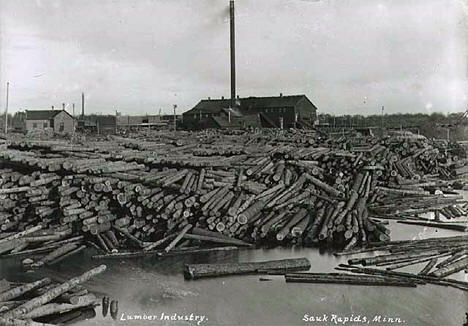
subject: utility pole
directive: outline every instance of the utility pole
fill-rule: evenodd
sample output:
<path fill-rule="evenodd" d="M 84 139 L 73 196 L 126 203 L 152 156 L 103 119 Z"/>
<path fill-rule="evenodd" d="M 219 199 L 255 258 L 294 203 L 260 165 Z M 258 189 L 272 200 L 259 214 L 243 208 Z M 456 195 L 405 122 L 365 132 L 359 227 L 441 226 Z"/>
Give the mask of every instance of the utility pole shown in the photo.
<path fill-rule="evenodd" d="M 73 121 L 72 138 L 72 142 L 74 142 L 75 136 L 75 103 L 72 103 L 72 109 Z"/>
<path fill-rule="evenodd" d="M 177 105 L 175 104 L 173 105 L 174 113 L 174 122 L 173 120 L 174 126 L 174 133 L 176 130 L 176 111 Z"/>
<path fill-rule="evenodd" d="M 383 130 L 384 122 L 383 124 L 384 120 L 384 106 L 382 106 L 381 109 L 381 127 Z"/>
<path fill-rule="evenodd" d="M 115 134 L 117 134 L 118 128 L 118 122 L 117 124 L 118 120 L 118 112 L 119 111 L 115 110 L 116 114 L 115 112 Z"/>
<path fill-rule="evenodd" d="M 85 107 L 85 101 L 84 94 L 82 91 L 81 98 L 81 105 L 82 107 L 81 120 L 84 121 Z"/>
<path fill-rule="evenodd" d="M 384 135 L 384 106 L 382 106 L 381 109 L 381 126 L 382 138 Z"/>
<path fill-rule="evenodd" d="M 236 75 L 235 52 L 235 15 L 234 0 L 230 0 L 230 48 L 231 80 L 231 100 L 230 102 L 231 108 L 235 108 L 236 88 Z"/>
<path fill-rule="evenodd" d="M 8 126 L 8 113 L 9 95 L 9 82 L 7 82 L 6 95 L 6 99 L 5 116 L 5 121 L 4 130 L 5 134 L 7 134 Z"/>

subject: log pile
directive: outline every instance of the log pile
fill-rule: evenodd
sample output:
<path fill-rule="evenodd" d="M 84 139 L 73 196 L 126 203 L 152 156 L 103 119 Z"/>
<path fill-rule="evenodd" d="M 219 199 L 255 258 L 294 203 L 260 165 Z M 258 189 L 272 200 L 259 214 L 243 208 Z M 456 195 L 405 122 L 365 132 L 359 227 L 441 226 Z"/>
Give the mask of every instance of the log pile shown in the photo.
<path fill-rule="evenodd" d="M 82 284 L 106 270 L 106 265 L 102 265 L 88 271 L 61 284 L 54 282 L 47 278 L 42 279 L 34 282 L 21 284 L 16 284 L 8 282 L 4 282 L 7 286 L 0 287 L 0 325 L 7 325 L 18 326 L 25 325 L 44 325 L 70 323 L 92 318 L 96 315 L 94 308 L 97 304 L 97 300 L 96 296 L 88 291 Z"/>
<path fill-rule="evenodd" d="M 467 203 L 451 192 L 452 177 L 460 176 L 467 160 L 448 155 L 423 140 L 361 139 L 357 141 L 307 138 L 305 132 L 271 132 L 228 134 L 202 132 L 197 134 L 161 135 L 151 141 L 114 137 L 109 141 L 77 145 L 60 142 L 34 141 L 11 142 L 8 149 L 0 152 L 1 175 L 0 180 L 0 254 L 15 255 L 34 253 L 48 253 L 27 264 L 32 267 L 52 264 L 78 253 L 87 246 L 93 246 L 105 254 L 135 248 L 143 252 L 169 252 L 180 249 L 214 245 L 239 246 L 264 243 L 338 246 L 347 250 L 370 243 L 390 240 L 390 230 L 376 218 L 413 218 L 424 212 L 433 212 L 451 219 L 466 215 Z"/>

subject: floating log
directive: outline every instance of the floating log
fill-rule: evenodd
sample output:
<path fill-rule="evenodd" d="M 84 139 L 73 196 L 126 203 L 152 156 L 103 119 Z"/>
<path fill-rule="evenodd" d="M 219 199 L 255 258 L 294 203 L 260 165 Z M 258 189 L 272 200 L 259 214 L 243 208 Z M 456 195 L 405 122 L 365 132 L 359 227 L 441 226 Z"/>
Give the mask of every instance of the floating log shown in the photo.
<path fill-rule="evenodd" d="M 209 242 L 227 244 L 242 246 L 251 246 L 251 244 L 235 239 L 230 239 L 212 236 L 201 235 L 189 234 L 185 234 L 182 238 L 193 240 L 205 241 Z"/>
<path fill-rule="evenodd" d="M 397 223 L 412 225 L 416 225 L 428 227 L 433 227 L 443 229 L 458 231 L 463 232 L 468 232 L 468 226 L 456 224 L 442 223 L 428 222 L 408 221 L 398 221 Z"/>
<path fill-rule="evenodd" d="M 396 278 L 380 277 L 372 277 L 360 276 L 349 274 L 318 274 L 297 273 L 293 274 L 285 274 L 285 278 L 286 282 L 299 283 L 314 283 L 337 284 L 365 285 L 368 286 L 394 286 L 411 287 L 415 287 L 418 285 L 416 283 Z"/>
<path fill-rule="evenodd" d="M 274 270 L 308 270 L 311 266 L 307 258 L 299 258 L 297 259 L 288 259 L 258 262 L 233 263 L 223 264 L 189 264 L 185 266 L 184 275 L 186 279 L 197 279 L 205 277 L 214 277 L 228 275 L 235 275 L 253 273 L 258 273 L 259 270 L 265 271 Z"/>
<path fill-rule="evenodd" d="M 372 268 L 360 268 L 360 267 L 343 264 L 339 264 L 339 267 L 334 269 L 349 271 L 349 272 L 373 275 L 381 275 L 393 277 L 400 277 L 404 279 L 410 279 L 419 284 L 429 283 L 444 286 L 449 286 L 466 291 L 468 291 L 468 282 L 458 281 L 457 280 L 441 279 L 427 275 L 417 275 L 410 273 L 403 272 L 389 271 Z"/>
<path fill-rule="evenodd" d="M 419 275 L 425 275 L 429 274 L 429 273 L 433 267 L 437 264 L 438 258 L 432 258 L 428 263 L 418 274 Z"/>
<path fill-rule="evenodd" d="M 398 261 L 415 258 L 420 258 L 424 257 L 433 256 L 438 254 L 441 252 L 438 250 L 433 250 L 429 251 L 423 251 L 425 252 L 418 251 L 414 251 L 397 254 L 382 255 L 373 257 L 361 258 L 351 259 L 347 262 L 352 265 L 355 264 L 361 264 L 365 266 L 374 265 L 381 263 L 385 263 Z"/>
<path fill-rule="evenodd" d="M 223 251 L 235 251 L 240 248 L 233 246 L 226 246 L 224 247 L 212 247 L 204 248 L 194 247 L 188 248 L 174 249 L 169 252 L 165 252 L 164 250 L 136 251 L 132 252 L 126 252 L 112 253 L 100 255 L 96 255 L 92 256 L 92 259 L 109 259 L 138 258 L 156 256 L 170 256 L 190 254 L 199 253 L 222 252 Z"/>
<path fill-rule="evenodd" d="M 429 274 L 430 275 L 439 278 L 445 277 L 449 275 L 453 274 L 466 269 L 467 267 L 468 269 L 468 257 L 457 261 L 456 261 L 449 264 L 444 267 L 438 269 Z"/>

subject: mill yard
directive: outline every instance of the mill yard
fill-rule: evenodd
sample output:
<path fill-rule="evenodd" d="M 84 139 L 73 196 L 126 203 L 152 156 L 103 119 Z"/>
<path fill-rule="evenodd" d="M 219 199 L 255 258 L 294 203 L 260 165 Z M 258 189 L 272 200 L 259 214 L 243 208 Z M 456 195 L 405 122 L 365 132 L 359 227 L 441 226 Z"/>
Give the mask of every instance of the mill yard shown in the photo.
<path fill-rule="evenodd" d="M 344 2 L 296 0 L 267 2 L 242 0 L 227 2 L 152 1 L 75 3 L 62 1 L 25 3 L 8 0 L 0 3 L 2 21 L 0 78 L 6 86 L 5 107 L 0 124 L 0 326 L 95 325 L 348 325 L 468 325 L 468 113 L 464 91 L 466 65 L 459 62 L 465 50 L 466 31 L 460 31 L 468 11 L 462 0 L 443 7 L 428 0 L 423 5 L 365 1 Z M 426 7 L 431 9 L 430 19 L 424 16 Z M 12 13 L 13 21 L 1 11 Z"/>

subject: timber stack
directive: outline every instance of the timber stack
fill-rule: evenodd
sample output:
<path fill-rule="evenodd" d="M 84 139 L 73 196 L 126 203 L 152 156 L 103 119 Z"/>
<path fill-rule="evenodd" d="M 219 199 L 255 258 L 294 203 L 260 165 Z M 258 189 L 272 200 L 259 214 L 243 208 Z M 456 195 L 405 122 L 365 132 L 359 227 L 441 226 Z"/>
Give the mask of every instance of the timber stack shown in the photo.
<path fill-rule="evenodd" d="M 0 181 L 0 254 L 12 256 L 34 253 L 46 254 L 26 264 L 34 268 L 54 263 L 79 252 L 87 246 L 93 246 L 105 254 L 133 248 L 140 251 L 169 253 L 174 250 L 224 245 L 239 246 L 254 244 L 291 244 L 336 246 L 347 250 L 370 243 L 390 241 L 390 231 L 380 219 L 394 216 L 403 219 L 418 217 L 422 211 L 453 219 L 466 214 L 467 204 L 451 187 L 463 177 L 467 160 L 441 151 L 426 140 L 403 140 L 367 138 L 334 140 L 308 137 L 302 132 L 268 132 L 229 134 L 200 132 L 165 135 L 160 134 L 149 140 L 113 137 L 106 142 L 101 141 L 78 145 L 51 141 L 27 141 L 11 142 L 6 150 L 0 151 L 1 176 Z"/>

